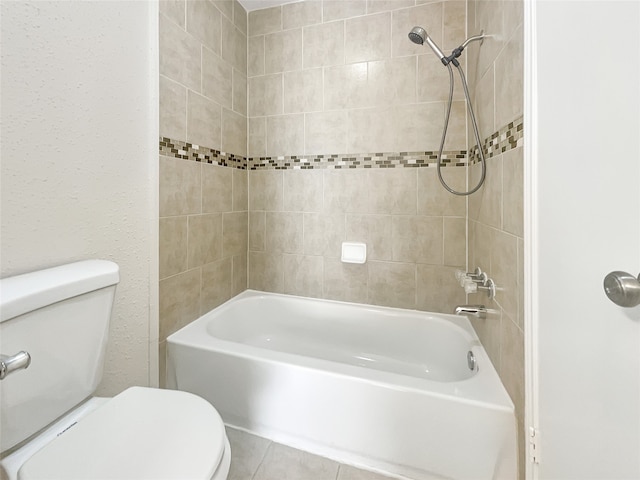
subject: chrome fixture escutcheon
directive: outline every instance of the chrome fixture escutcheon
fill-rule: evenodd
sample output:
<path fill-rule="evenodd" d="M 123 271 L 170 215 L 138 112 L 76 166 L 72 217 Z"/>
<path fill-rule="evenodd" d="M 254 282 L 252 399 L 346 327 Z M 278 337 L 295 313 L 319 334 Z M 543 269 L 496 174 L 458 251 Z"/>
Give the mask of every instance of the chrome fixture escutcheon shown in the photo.
<path fill-rule="evenodd" d="M 475 356 L 472 351 L 468 351 L 467 356 L 467 358 L 468 368 L 473 371 L 476 369 L 477 362 Z"/>
<path fill-rule="evenodd" d="M 603 287 L 608 298 L 613 302 L 621 307 L 630 308 L 640 305 L 640 274 L 637 278 L 629 273 L 620 271 L 615 271 L 610 273 L 604 278 Z"/>
<path fill-rule="evenodd" d="M 12 356 L 0 355 L 0 381 L 7 377 L 6 376 L 15 371 L 28 368 L 31 362 L 31 357 L 28 352 L 21 351 Z"/>

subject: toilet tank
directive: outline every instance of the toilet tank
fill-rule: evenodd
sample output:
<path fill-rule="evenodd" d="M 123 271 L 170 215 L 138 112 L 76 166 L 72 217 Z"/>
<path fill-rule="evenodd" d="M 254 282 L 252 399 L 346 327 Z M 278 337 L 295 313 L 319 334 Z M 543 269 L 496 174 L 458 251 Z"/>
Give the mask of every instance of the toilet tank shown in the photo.
<path fill-rule="evenodd" d="M 10 356 L 25 350 L 32 357 L 29 368 L 15 371 L 0 381 L 0 451 L 4 452 L 18 444 L 66 413 L 94 393 L 101 379 L 110 318 L 116 285 L 119 280 L 119 269 L 116 263 L 102 260 L 87 260 L 7 278 L 0 279 L 0 354 Z"/>

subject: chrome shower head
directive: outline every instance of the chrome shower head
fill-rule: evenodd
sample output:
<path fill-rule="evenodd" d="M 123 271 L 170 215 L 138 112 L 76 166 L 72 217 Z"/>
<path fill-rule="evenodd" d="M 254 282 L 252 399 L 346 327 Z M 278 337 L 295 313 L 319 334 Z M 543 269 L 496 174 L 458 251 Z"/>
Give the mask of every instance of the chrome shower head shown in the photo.
<path fill-rule="evenodd" d="M 419 26 L 414 26 L 411 30 L 408 35 L 409 39 L 414 43 L 422 45 L 426 42 L 431 48 L 441 61 L 446 58 L 444 54 L 428 35 L 425 29 Z"/>
<path fill-rule="evenodd" d="M 416 26 L 408 33 L 409 39 L 414 43 L 419 45 L 423 45 L 426 37 L 428 36 L 426 31 L 422 27 Z"/>

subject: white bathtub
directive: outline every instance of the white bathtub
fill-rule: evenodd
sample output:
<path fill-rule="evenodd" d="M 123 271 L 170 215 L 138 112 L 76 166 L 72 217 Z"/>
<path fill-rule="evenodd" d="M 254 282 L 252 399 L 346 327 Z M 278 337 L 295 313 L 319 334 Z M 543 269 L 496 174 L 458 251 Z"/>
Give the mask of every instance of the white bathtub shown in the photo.
<path fill-rule="evenodd" d="M 246 291 L 168 337 L 167 380 L 169 387 L 198 394 L 213 403 L 227 424 L 288 445 L 360 467 L 415 479 L 515 479 L 517 475 L 514 407 L 468 320 L 464 317 L 327 301 L 250 291 Z M 467 352 L 472 351 L 477 365 L 473 371 L 468 367 Z"/>

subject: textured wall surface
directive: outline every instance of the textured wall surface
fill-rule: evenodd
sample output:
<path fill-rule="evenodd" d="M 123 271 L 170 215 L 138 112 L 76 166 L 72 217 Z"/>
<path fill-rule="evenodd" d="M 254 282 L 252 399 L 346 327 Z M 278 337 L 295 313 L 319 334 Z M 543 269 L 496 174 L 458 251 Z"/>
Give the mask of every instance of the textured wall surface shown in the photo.
<path fill-rule="evenodd" d="M 157 215 L 155 201 L 158 180 L 156 172 L 157 113 L 155 65 L 157 53 L 151 19 L 158 11 L 145 2 L 2 2 L 2 83 L 1 268 L 3 277 L 83 259 L 98 258 L 114 260 L 121 268 L 111 325 L 104 379 L 98 393 L 105 395 L 115 394 L 129 385 L 147 385 L 155 382 L 156 354 L 150 343 L 156 343 L 157 322 L 151 304 L 156 301 L 154 276 Z"/>

